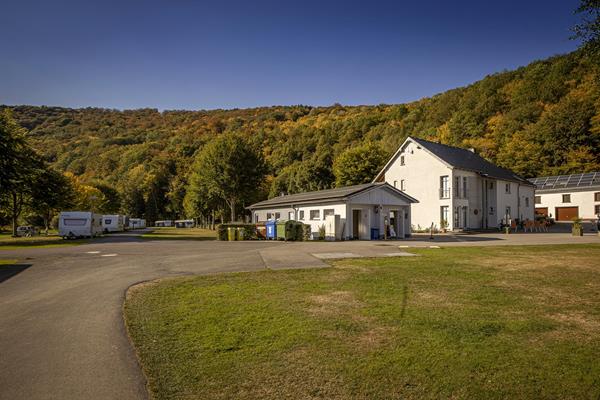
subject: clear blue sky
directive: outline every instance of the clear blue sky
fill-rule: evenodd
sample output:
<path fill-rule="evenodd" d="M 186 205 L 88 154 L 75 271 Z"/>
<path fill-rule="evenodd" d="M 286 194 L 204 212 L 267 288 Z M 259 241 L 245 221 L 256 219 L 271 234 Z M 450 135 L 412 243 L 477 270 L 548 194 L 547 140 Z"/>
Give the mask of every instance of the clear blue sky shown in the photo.
<path fill-rule="evenodd" d="M 0 15 L 0 104 L 57 105 L 75 107 L 95 106 L 115 108 L 204 109 L 300 104 L 315 105 L 400 103 L 414 100 L 473 82 L 488 74 L 525 65 L 534 60 L 574 50 L 578 44 L 569 40 L 570 28 L 578 19 L 572 14 L 579 0 L 422 1 L 292 1 L 96 0 L 15 0 L 2 3 Z"/>

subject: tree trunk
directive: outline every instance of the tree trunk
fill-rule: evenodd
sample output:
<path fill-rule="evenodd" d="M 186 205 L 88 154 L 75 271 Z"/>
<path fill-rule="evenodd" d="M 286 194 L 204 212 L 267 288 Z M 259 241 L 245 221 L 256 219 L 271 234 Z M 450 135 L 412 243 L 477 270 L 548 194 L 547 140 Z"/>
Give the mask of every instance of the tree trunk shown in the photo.
<path fill-rule="evenodd" d="M 16 191 L 12 191 L 12 213 L 11 217 L 12 221 L 12 235 L 13 237 L 17 237 L 18 218 L 20 214 L 20 200 L 17 198 L 19 197 Z"/>
<path fill-rule="evenodd" d="M 236 211 L 235 213 L 236 200 L 235 198 L 231 198 L 228 203 L 229 203 L 230 207 L 231 217 L 231 221 L 232 223 L 236 221 Z"/>

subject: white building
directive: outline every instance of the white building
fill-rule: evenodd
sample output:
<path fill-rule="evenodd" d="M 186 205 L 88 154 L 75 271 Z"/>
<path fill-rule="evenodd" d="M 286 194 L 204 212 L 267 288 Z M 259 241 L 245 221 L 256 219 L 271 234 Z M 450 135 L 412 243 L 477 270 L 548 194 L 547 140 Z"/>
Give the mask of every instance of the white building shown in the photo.
<path fill-rule="evenodd" d="M 442 221 L 446 221 L 448 229 L 479 229 L 496 228 L 504 221 L 518 218 L 522 220 L 534 218 L 534 187 L 532 183 L 518 176 L 513 172 L 490 163 L 473 151 L 415 138 L 408 137 L 377 176 L 373 182 L 386 182 L 418 199 L 418 203 L 412 206 L 412 223 L 415 228 L 428 229 L 432 224 L 439 229 Z"/>
<path fill-rule="evenodd" d="M 589 173 L 534 178 L 530 181 L 536 185 L 535 200 L 535 210 L 536 214 L 551 216 L 558 221 L 570 221 L 576 217 L 584 219 L 595 219 L 600 213 L 600 172 L 593 172 Z"/>
<path fill-rule="evenodd" d="M 252 211 L 253 222 L 261 222 L 274 219 L 289 220 L 296 220 L 310 225 L 313 236 L 318 234 L 320 227 L 325 226 L 326 217 L 339 215 L 339 221 L 343 238 L 369 240 L 374 233 L 378 238 L 384 236 L 384 228 L 391 225 L 398 238 L 409 237 L 411 232 L 411 204 L 416 203 L 417 200 L 386 183 L 369 183 L 354 186 L 282 196 L 277 197 L 254 204 L 248 208 Z"/>

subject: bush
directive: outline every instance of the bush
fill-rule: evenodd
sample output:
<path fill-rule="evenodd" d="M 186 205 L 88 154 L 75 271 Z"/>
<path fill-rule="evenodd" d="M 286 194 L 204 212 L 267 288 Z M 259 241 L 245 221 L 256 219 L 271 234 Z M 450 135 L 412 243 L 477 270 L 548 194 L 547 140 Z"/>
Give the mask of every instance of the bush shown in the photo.
<path fill-rule="evenodd" d="M 312 239 L 312 230 L 311 225 L 307 224 L 302 224 L 303 235 L 303 239 L 304 241 L 308 241 Z"/>
<path fill-rule="evenodd" d="M 232 227 L 237 229 L 238 228 L 242 228 L 244 231 L 244 240 L 252 240 L 257 239 L 256 227 L 254 224 L 232 223 L 228 223 L 224 224 L 219 224 L 217 227 L 217 240 L 228 241 L 228 228 Z"/>

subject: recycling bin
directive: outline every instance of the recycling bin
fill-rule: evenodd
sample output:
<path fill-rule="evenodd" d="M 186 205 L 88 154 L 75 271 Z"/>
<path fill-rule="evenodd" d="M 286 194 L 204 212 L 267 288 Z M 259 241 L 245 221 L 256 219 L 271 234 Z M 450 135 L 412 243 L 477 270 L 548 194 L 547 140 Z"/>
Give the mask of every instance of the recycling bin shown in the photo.
<path fill-rule="evenodd" d="M 237 239 L 237 229 L 234 227 L 228 227 L 227 230 L 228 237 L 228 241 L 236 241 Z"/>
<path fill-rule="evenodd" d="M 268 221 L 265 223 L 266 231 L 266 238 L 269 240 L 275 240 L 276 238 L 276 225 L 277 221 L 275 220 L 270 220 L 272 221 Z"/>

